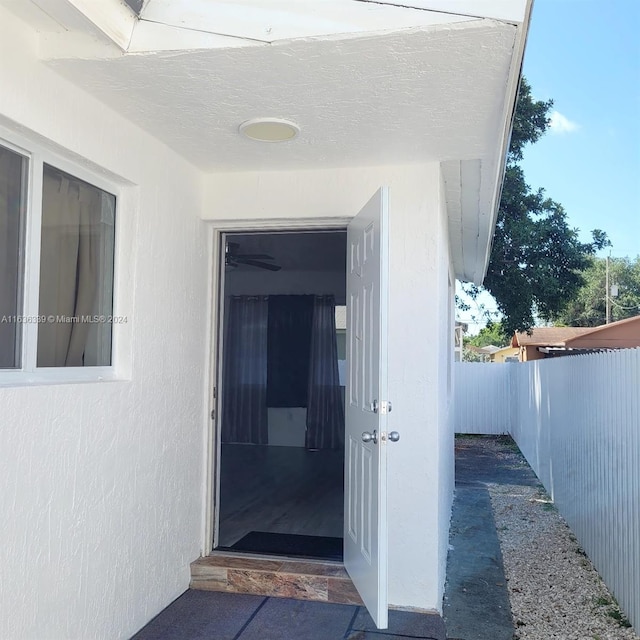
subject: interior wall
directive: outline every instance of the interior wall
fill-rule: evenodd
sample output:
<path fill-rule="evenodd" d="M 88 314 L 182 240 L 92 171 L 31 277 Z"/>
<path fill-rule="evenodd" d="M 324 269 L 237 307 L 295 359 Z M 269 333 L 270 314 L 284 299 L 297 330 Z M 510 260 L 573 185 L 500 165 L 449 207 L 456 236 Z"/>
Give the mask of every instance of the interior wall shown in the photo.
<path fill-rule="evenodd" d="M 314 294 L 335 295 L 336 304 L 342 305 L 346 304 L 346 279 L 344 269 L 332 271 L 282 271 L 276 272 L 256 270 L 251 271 L 237 270 L 228 271 L 225 275 L 225 286 L 227 295 L 299 295 Z"/>
<path fill-rule="evenodd" d="M 394 403 L 387 428 L 399 431 L 402 439 L 389 447 L 388 475 L 389 535 L 389 598 L 393 605 L 441 610 L 452 487 L 453 445 L 447 414 L 447 372 L 446 347 L 439 346 L 447 332 L 448 252 L 439 167 L 435 164 L 375 167 L 313 171 L 212 174 L 205 179 L 205 210 L 208 220 L 237 218 L 245 220 L 278 219 L 285 225 L 287 219 L 312 218 L 341 218 L 354 216 L 382 184 L 390 187 L 389 399 Z"/>
<path fill-rule="evenodd" d="M 123 186 L 118 212 L 119 235 L 115 313 L 127 316 L 127 324 L 117 328 L 117 381 L 0 387 L 0 510 L 4 517 L 0 533 L 0 637 L 6 640 L 49 640 L 77 638 L 123 639 L 128 638 L 189 586 L 189 563 L 200 555 L 202 536 L 204 391 L 203 387 L 208 296 L 206 234 L 198 215 L 202 205 L 202 175 L 169 149 L 37 61 L 37 35 L 0 6 L 0 120 L 3 125 L 38 139 L 86 166 L 92 164 Z"/>

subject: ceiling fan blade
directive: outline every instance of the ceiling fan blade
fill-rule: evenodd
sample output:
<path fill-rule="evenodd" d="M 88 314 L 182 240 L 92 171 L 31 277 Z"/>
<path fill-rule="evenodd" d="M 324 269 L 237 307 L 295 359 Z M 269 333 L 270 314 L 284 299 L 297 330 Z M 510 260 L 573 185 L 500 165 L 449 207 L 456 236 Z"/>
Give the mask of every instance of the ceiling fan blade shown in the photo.
<path fill-rule="evenodd" d="M 282 270 L 280 266 L 259 261 L 251 259 L 240 258 L 240 256 L 234 256 L 234 260 L 240 263 L 272 271 L 277 271 Z"/>
<path fill-rule="evenodd" d="M 251 259 L 266 260 L 274 260 L 273 256 L 266 254 L 256 254 L 234 253 L 229 254 L 235 258 Z"/>

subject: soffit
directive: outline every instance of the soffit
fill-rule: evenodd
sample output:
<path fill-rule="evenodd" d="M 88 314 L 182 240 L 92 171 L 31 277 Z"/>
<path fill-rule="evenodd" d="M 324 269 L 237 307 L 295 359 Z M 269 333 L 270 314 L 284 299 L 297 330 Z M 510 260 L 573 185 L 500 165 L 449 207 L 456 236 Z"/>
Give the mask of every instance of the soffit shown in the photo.
<path fill-rule="evenodd" d="M 509 73 L 516 27 L 484 20 L 474 20 L 441 28 L 429 28 L 340 39 L 295 40 L 268 45 L 120 56 L 108 59 L 56 58 L 47 62 L 66 77 L 154 135 L 204 171 L 283 170 L 404 163 L 492 157 L 499 151 L 507 77 Z M 301 127 L 301 134 L 291 142 L 267 145 L 241 138 L 237 127 L 244 121 L 261 115 L 291 119 Z"/>

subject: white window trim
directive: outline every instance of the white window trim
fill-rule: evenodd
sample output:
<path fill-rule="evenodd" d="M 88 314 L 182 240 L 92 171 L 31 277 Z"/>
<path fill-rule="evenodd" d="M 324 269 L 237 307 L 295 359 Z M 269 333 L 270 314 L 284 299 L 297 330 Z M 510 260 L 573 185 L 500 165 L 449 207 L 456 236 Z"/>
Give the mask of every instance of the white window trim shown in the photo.
<path fill-rule="evenodd" d="M 19 314 L 24 318 L 37 318 L 39 305 L 39 288 L 43 174 L 44 164 L 48 164 L 115 196 L 116 200 L 116 215 L 114 245 L 113 316 L 123 320 L 112 324 L 111 366 L 65 367 L 36 367 L 38 326 L 36 321 L 23 323 L 21 339 L 21 367 L 14 369 L 0 369 L 0 386 L 22 386 L 32 384 L 55 384 L 104 381 L 122 379 L 117 374 L 119 361 L 117 348 L 122 327 L 130 322 L 131 318 L 119 314 L 118 277 L 120 270 L 120 244 L 123 185 L 58 152 L 51 150 L 38 141 L 0 126 L 0 145 L 27 158 L 28 162 L 24 229 L 23 298 Z"/>

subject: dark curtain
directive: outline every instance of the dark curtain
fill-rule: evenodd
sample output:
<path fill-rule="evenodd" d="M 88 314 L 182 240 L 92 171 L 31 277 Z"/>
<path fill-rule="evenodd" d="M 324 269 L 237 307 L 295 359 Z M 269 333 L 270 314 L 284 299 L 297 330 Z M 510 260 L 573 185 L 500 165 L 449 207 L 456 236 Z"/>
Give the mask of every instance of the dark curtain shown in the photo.
<path fill-rule="evenodd" d="M 267 407 L 307 407 L 309 360 L 314 303 L 314 295 L 271 295 L 268 301 Z"/>
<path fill-rule="evenodd" d="M 268 429 L 266 395 L 267 371 L 267 329 L 268 303 L 266 297 L 234 296 L 228 299 L 225 329 L 223 364 L 222 443 L 241 443 L 268 444 Z"/>
<path fill-rule="evenodd" d="M 23 183 L 26 178 L 26 161 L 19 155 L 0 146 L 0 317 L 20 315 L 21 305 L 20 294 L 22 278 L 21 260 L 22 240 L 22 217 L 25 204 L 23 194 Z M 16 322 L 0 322 L 0 369 L 19 367 L 20 333 L 20 325 Z"/>
<path fill-rule="evenodd" d="M 335 318 L 335 300 L 333 296 L 314 296 L 308 383 L 306 447 L 310 449 L 338 449 L 344 445 L 344 405 L 339 380 Z"/>

